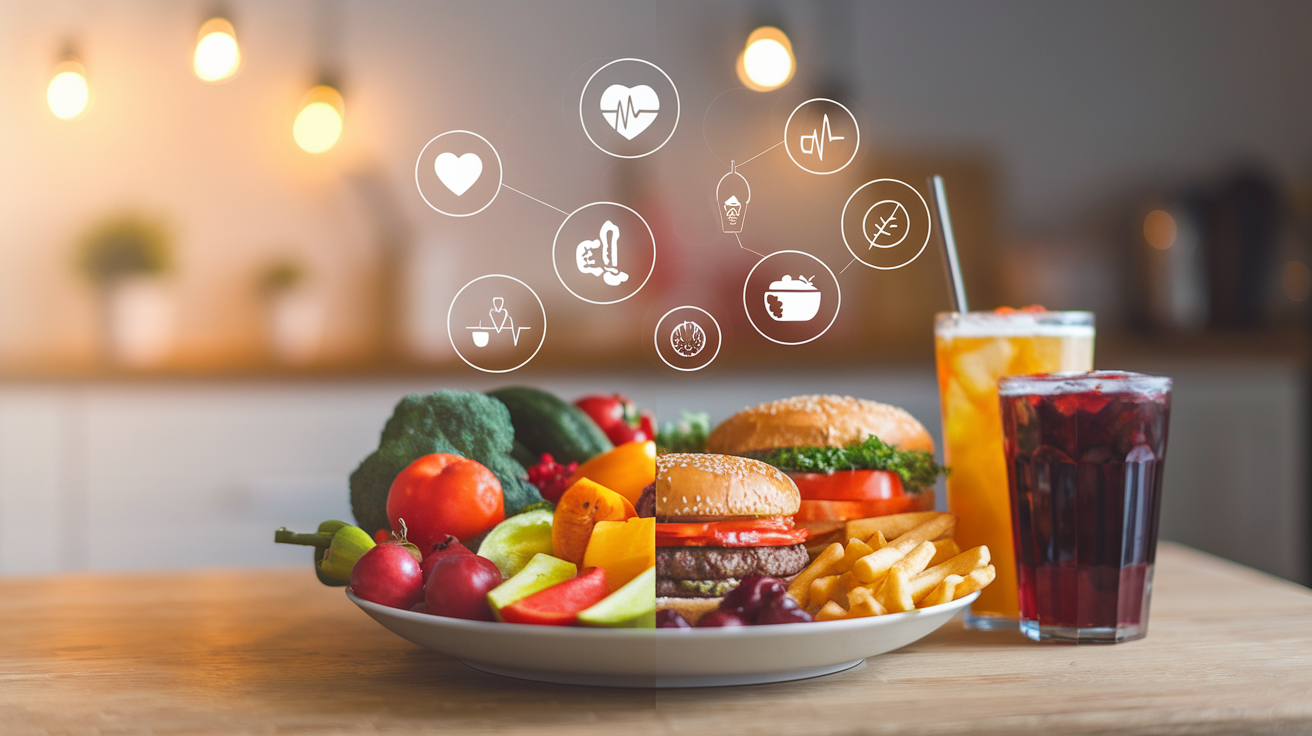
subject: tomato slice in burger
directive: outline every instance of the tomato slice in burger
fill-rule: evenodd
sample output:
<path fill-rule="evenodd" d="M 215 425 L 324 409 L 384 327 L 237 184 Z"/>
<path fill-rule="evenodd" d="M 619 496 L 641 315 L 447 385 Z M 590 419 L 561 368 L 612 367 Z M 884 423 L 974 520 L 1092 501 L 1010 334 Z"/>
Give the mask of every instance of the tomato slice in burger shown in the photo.
<path fill-rule="evenodd" d="M 679 523 L 656 523 L 656 547 L 698 546 L 747 547 L 766 546 L 789 546 L 805 542 L 809 533 L 804 529 L 795 529 L 791 518 L 773 518 L 769 519 Z"/>
<path fill-rule="evenodd" d="M 898 498 L 905 495 L 900 475 L 890 471 L 868 470 L 850 470 L 831 473 L 788 473 L 800 491 L 802 501 L 871 501 Z"/>

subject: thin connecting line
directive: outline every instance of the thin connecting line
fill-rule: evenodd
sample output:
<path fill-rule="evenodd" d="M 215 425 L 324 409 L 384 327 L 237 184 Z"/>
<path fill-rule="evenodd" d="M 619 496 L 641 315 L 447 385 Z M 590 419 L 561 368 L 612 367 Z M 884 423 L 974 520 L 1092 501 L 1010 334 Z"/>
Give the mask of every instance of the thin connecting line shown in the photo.
<path fill-rule="evenodd" d="M 735 234 L 734 232 L 735 238 L 738 242 L 739 246 L 744 250 L 751 252 L 763 258 L 764 258 L 764 255 L 743 245 L 739 236 L 736 232 Z"/>
<path fill-rule="evenodd" d="M 847 268 L 851 266 L 852 264 L 856 262 L 857 258 L 853 258 L 839 273 L 840 275 L 847 270 Z"/>
<path fill-rule="evenodd" d="M 501 186 L 539 203 L 568 216 L 569 213 L 561 209 L 516 189 L 502 183 Z"/>
<path fill-rule="evenodd" d="M 740 168 L 747 163 L 784 144 L 785 140 L 780 142 L 756 155 L 742 162 L 735 165 L 735 168 Z"/>

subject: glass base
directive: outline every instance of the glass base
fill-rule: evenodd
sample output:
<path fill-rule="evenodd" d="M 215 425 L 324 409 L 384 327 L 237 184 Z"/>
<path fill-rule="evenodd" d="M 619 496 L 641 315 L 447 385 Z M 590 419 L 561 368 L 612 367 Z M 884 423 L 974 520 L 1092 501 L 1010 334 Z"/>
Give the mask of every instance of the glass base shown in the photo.
<path fill-rule="evenodd" d="M 1020 625 L 1020 621 L 1017 617 L 1013 617 L 995 614 L 976 613 L 968 608 L 964 614 L 964 628 L 968 630 L 989 631 L 1016 631 Z"/>
<path fill-rule="evenodd" d="M 1109 627 L 1083 627 L 1042 625 L 1036 621 L 1020 621 L 1019 626 L 1021 632 L 1031 640 L 1074 643 L 1079 644 L 1112 644 L 1140 639 L 1146 636 L 1147 625 L 1138 624 Z"/>

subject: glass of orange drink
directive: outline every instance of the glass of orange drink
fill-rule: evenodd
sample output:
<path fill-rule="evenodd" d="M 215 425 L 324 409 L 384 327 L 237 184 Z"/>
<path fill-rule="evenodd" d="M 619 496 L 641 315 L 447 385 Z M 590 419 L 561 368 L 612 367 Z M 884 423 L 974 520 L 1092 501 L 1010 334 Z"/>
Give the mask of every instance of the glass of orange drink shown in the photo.
<path fill-rule="evenodd" d="M 1028 309 L 937 314 L 935 325 L 935 350 L 943 425 L 945 464 L 951 469 L 946 481 L 948 507 L 958 518 L 955 537 L 962 550 L 987 544 L 997 576 L 966 613 L 966 627 L 977 629 L 1019 628 L 1018 594 L 1009 493 L 997 381 L 1004 376 L 1065 371 L 1092 371 L 1094 318 L 1091 312 L 1051 312 Z"/>

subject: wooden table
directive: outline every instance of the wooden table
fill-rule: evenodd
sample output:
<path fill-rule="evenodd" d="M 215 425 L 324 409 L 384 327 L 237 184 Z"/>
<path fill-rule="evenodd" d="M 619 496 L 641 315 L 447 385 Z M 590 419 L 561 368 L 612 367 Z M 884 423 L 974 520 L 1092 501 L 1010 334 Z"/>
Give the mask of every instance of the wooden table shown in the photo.
<path fill-rule="evenodd" d="M 1182 547 L 1163 544 L 1159 556 L 1150 634 L 1142 641 L 1112 646 L 1039 645 L 1012 633 L 965 632 L 956 620 L 926 639 L 841 674 L 802 682 L 750 687 L 655 692 L 545 685 L 487 676 L 393 636 L 348 602 L 341 590 L 319 586 L 310 570 L 88 575 L 0 579 L 0 734 L 408 733 L 643 734 L 651 733 L 906 734 L 1140 734 L 1312 733 L 1312 592 Z"/>

